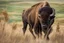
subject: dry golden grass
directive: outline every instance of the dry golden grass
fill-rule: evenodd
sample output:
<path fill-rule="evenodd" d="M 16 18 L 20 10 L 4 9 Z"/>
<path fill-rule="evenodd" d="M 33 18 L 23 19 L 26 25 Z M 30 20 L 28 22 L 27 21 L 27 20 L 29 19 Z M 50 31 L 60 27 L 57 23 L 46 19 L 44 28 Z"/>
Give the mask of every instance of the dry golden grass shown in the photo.
<path fill-rule="evenodd" d="M 11 24 L 7 23 L 6 22 L 5 26 L 4 25 L 4 23 L 3 21 L 0 25 L 0 43 L 64 43 L 64 31 L 63 27 L 64 29 L 63 25 L 60 25 L 60 28 L 58 33 L 56 30 L 56 26 L 58 26 L 54 24 L 53 27 L 54 27 L 52 33 L 50 35 L 50 40 L 48 41 L 43 38 L 42 39 L 38 38 L 40 39 L 36 38 L 38 39 L 33 39 L 33 37 L 29 31 L 28 28 L 24 37 L 22 29 L 22 22 L 21 24 L 15 23 L 9 23 Z M 4 29 L 3 31 L 3 26 L 4 28 L 5 27 Z M 2 25 L 1 26 L 1 24 L 2 24 Z M 20 27 L 20 25 L 21 25 L 21 26 Z M 43 37 L 43 36 L 42 35 L 42 37 Z"/>
<path fill-rule="evenodd" d="M 4 19 L 5 22 L 7 22 L 9 18 L 8 19 L 8 14 L 6 10 L 2 10 L 2 12 L 0 14 L 1 17 L 0 20 L 1 18 Z"/>
<path fill-rule="evenodd" d="M 59 24 L 60 25 L 58 22 L 56 30 L 57 32 L 61 31 L 59 30 L 60 28 Z"/>

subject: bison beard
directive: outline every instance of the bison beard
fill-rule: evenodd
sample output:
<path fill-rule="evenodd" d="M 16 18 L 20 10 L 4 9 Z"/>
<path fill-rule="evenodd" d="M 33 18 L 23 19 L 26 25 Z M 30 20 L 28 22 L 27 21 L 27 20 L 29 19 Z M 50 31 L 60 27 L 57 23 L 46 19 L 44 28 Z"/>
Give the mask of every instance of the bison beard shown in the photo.
<path fill-rule="evenodd" d="M 41 26 L 40 20 L 38 18 L 39 18 L 39 14 L 42 14 L 41 12 L 43 12 L 43 15 L 42 16 L 43 16 L 43 19 L 45 19 L 42 21 L 44 23 L 47 21 L 47 18 L 49 17 L 50 14 L 49 14 L 50 12 L 52 12 L 52 11 L 47 10 L 48 9 L 50 8 L 51 10 L 50 6 L 48 2 L 41 2 L 41 3 L 38 3 L 31 7 L 31 8 L 28 9 L 23 11 L 23 13 L 22 13 L 22 21 L 23 21 L 23 32 L 25 35 L 26 29 L 27 29 L 27 26 L 29 24 L 29 30 L 34 37 L 34 38 L 37 38 L 35 36 L 32 29 L 34 29 L 35 34 L 39 37 L 39 34 L 42 36 L 42 31 L 44 32 L 45 36 L 47 35 L 47 39 L 49 39 L 48 35 L 49 36 L 51 30 L 49 32 L 49 34 L 47 35 L 46 33 L 47 33 L 47 29 L 44 29 Z M 41 10 L 41 12 L 39 12 L 39 9 L 40 9 L 44 7 L 45 9 L 44 10 Z M 45 6 L 47 6 L 47 8 L 45 8 Z M 49 13 L 47 11 L 49 11 Z M 45 16 L 45 15 L 47 15 Z M 48 7 L 49 7 L 49 8 Z M 46 9 L 46 10 L 45 9 Z M 45 10 L 45 11 L 44 11 Z M 44 15 L 44 16 L 43 16 Z M 43 29 L 43 30 L 42 29 Z"/>

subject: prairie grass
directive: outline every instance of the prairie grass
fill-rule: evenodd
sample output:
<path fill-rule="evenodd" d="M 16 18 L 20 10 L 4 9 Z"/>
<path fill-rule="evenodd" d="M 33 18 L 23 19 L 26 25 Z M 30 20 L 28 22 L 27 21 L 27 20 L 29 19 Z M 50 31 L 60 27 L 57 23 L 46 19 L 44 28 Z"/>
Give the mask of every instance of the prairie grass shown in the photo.
<path fill-rule="evenodd" d="M 64 29 L 63 25 L 60 25 L 60 28 L 58 33 L 57 31 L 57 27 L 56 26 L 58 25 L 54 24 L 53 27 L 54 27 L 52 32 L 49 37 L 50 37 L 50 40 L 48 40 L 44 39 L 43 35 L 41 40 L 41 38 L 36 38 L 35 40 L 29 31 L 27 27 L 27 30 L 25 35 L 23 35 L 22 27 L 23 27 L 22 23 L 7 23 L 6 22 L 5 27 L 3 21 L 0 25 L 0 43 L 64 43 L 64 31 L 63 27 Z M 3 26 L 4 27 L 4 31 L 3 28 Z M 2 24 L 2 25 L 1 26 L 1 24 Z"/>

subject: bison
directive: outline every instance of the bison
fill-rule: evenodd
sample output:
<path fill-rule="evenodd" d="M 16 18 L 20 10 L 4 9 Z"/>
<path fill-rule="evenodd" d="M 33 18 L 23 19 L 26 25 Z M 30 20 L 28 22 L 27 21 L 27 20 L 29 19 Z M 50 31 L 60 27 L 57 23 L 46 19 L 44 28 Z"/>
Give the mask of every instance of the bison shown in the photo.
<path fill-rule="evenodd" d="M 25 34 L 27 27 L 28 23 L 29 25 L 29 30 L 32 34 L 34 37 L 35 38 L 36 38 L 34 34 L 32 29 L 34 29 L 35 34 L 39 37 L 39 33 L 42 37 L 42 31 L 43 31 L 45 35 L 44 34 L 44 38 L 46 35 L 46 39 L 49 39 L 49 34 L 50 34 L 52 29 L 51 26 L 52 25 L 54 21 L 54 16 L 55 18 L 54 13 L 55 15 L 55 10 L 52 8 L 50 6 L 48 2 L 41 2 L 39 3 L 38 3 L 34 5 L 30 8 L 25 10 L 24 9 L 22 14 L 23 28 L 23 33 Z"/>

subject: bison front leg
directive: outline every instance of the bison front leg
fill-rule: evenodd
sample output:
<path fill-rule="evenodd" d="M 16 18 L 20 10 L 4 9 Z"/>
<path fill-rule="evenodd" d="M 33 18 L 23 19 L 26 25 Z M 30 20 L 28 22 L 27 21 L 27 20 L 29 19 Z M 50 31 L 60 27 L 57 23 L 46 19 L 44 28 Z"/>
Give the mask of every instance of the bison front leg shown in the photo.
<path fill-rule="evenodd" d="M 38 37 L 39 39 L 39 29 L 38 28 L 34 28 L 34 31 L 35 33 Z"/>
<path fill-rule="evenodd" d="M 40 32 L 40 37 L 42 40 L 42 32 Z"/>
<path fill-rule="evenodd" d="M 48 40 L 49 40 L 49 35 L 52 31 L 52 27 L 48 29 L 45 34 L 44 37 L 45 38 Z"/>
<path fill-rule="evenodd" d="M 35 40 L 36 38 L 31 27 L 30 26 L 29 30 L 33 36 L 34 38 Z"/>

